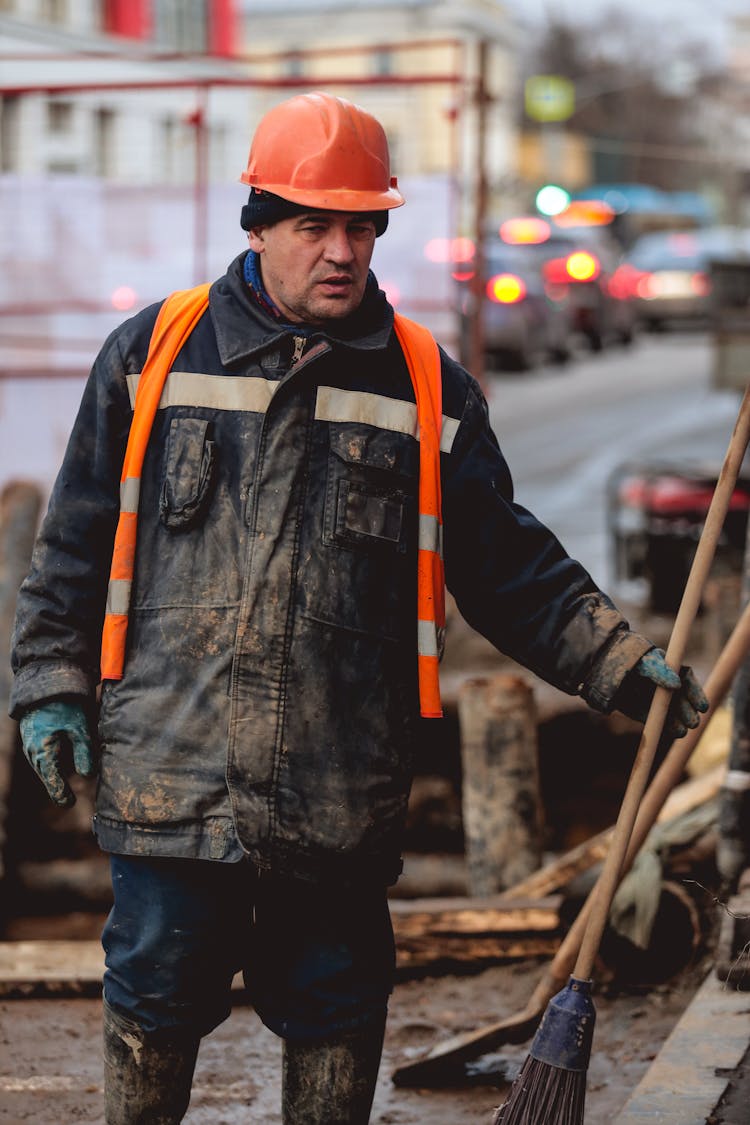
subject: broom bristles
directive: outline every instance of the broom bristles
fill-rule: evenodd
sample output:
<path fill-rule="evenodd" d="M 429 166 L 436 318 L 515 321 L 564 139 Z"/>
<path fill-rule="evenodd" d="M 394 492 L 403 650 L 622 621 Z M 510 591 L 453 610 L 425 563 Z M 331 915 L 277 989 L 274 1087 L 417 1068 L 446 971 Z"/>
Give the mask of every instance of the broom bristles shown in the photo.
<path fill-rule="evenodd" d="M 571 976 L 566 987 L 550 1000 L 534 1039 L 529 1055 L 514 1082 L 506 1100 L 496 1113 L 493 1125 L 582 1125 L 586 1087 L 586 1077 L 595 1020 L 595 1012 L 590 995 L 592 981 Z"/>
<path fill-rule="evenodd" d="M 584 1118 L 584 1109 L 586 1089 L 586 1071 L 562 1069 L 540 1061 L 529 1054 L 512 1086 L 506 1101 L 496 1110 L 492 1125 L 582 1125 Z"/>

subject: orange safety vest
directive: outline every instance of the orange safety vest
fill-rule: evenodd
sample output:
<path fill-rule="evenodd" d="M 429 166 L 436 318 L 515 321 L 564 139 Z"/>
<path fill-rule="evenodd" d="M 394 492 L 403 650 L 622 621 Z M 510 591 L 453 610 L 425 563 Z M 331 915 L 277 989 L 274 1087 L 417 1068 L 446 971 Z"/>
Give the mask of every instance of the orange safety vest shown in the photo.
<path fill-rule="evenodd" d="M 393 325 L 407 364 L 415 395 L 420 449 L 419 472 L 419 513 L 417 590 L 418 608 L 418 677 L 421 716 L 442 717 L 438 669 L 445 612 L 440 470 L 440 441 L 442 422 L 442 387 L 440 358 L 436 342 L 426 328 L 396 313 Z M 209 283 L 170 295 L 161 306 L 153 331 L 146 360 L 138 382 L 131 426 L 121 475 L 120 514 L 115 536 L 102 638 L 101 680 L 121 680 L 123 673 L 131 589 L 135 566 L 138 502 L 143 461 L 164 385 L 174 359 L 208 305 Z"/>

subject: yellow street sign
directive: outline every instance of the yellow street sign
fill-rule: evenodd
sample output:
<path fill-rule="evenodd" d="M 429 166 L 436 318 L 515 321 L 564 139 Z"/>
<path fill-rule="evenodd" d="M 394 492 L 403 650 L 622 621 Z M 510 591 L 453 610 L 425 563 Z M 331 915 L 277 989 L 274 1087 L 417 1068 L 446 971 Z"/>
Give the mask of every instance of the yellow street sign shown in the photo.
<path fill-rule="evenodd" d="M 550 75 L 534 75 L 527 79 L 525 85 L 525 107 L 527 115 L 533 119 L 542 122 L 567 120 L 575 111 L 575 86 L 571 80 L 560 76 Z"/>

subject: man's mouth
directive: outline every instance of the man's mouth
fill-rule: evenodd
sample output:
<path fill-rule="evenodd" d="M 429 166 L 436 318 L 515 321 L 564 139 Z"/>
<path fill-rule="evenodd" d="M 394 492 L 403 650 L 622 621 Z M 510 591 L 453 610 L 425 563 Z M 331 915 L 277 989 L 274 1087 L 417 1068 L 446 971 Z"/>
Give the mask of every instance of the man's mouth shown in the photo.
<path fill-rule="evenodd" d="M 323 287 L 335 291 L 343 291 L 351 287 L 353 283 L 352 277 L 348 275 L 338 275 L 322 279 L 318 284 Z"/>

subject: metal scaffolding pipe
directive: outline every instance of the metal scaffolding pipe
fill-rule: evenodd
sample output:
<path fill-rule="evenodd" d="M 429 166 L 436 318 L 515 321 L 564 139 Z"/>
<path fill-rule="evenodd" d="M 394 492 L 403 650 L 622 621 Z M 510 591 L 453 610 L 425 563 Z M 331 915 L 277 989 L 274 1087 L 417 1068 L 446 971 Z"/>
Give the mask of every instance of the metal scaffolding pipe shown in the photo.
<path fill-rule="evenodd" d="M 463 80 L 460 74 L 450 72 L 441 74 L 411 75 L 332 76 L 318 76 L 313 83 L 309 77 L 258 78 L 254 77 L 237 77 L 184 78 L 149 80 L 127 80 L 108 82 L 44 84 L 31 84 L 23 86 L 0 86 L 0 96 L 7 97 L 40 94 L 54 95 L 75 93 L 80 94 L 108 91 L 126 91 L 141 92 L 164 89 L 250 88 L 269 89 L 309 89 L 311 85 L 336 86 L 403 86 L 441 84 L 459 85 Z"/>

